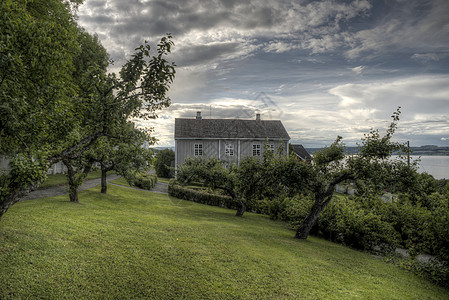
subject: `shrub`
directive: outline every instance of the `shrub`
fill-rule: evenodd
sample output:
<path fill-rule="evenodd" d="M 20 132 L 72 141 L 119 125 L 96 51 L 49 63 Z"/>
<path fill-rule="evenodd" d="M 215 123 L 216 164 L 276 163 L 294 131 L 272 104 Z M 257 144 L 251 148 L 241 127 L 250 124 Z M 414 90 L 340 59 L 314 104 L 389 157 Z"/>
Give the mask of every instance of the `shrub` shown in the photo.
<path fill-rule="evenodd" d="M 380 215 L 381 219 L 385 222 L 389 223 L 395 230 L 398 234 L 400 239 L 400 246 L 408 249 L 411 256 L 415 256 L 421 253 L 428 252 L 430 251 L 429 243 L 428 241 L 430 237 L 427 229 L 426 229 L 430 220 L 430 212 L 424 207 L 416 206 L 407 201 L 402 203 L 397 202 L 387 203 L 383 203 L 376 208 L 376 214 Z"/>
<path fill-rule="evenodd" d="M 380 216 L 371 211 L 367 211 L 362 208 L 360 204 L 345 197 L 341 197 L 333 200 L 323 212 L 318 220 L 318 225 L 321 232 L 325 238 L 359 249 L 372 251 L 378 248 L 385 252 L 393 251 L 398 244 L 399 237 L 391 224 L 382 220 Z"/>
<path fill-rule="evenodd" d="M 164 178 L 170 178 L 174 177 L 174 168 L 175 154 L 173 150 L 167 149 L 165 149 L 158 152 L 155 157 L 154 165 L 157 176 Z"/>
<path fill-rule="evenodd" d="M 200 190 L 188 188 L 180 185 L 173 179 L 169 181 L 168 190 L 169 195 L 177 198 L 204 204 L 232 209 L 236 209 L 236 205 L 231 197 L 214 193 L 209 193 L 204 190 Z"/>
<path fill-rule="evenodd" d="M 157 176 L 155 175 L 142 173 L 138 173 L 135 177 L 131 185 L 133 185 L 142 189 L 151 190 L 156 185 L 157 181 Z"/>

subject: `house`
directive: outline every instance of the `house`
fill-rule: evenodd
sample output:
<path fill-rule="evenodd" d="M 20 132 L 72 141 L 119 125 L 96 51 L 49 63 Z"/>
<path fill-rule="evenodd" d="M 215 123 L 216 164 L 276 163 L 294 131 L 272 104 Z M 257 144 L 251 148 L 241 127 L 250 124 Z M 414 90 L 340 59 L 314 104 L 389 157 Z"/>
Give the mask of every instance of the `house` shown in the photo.
<path fill-rule="evenodd" d="M 66 172 L 67 171 L 67 167 L 61 162 L 56 162 L 58 163 L 53 164 L 47 172 L 48 175 L 53 174 L 62 174 Z M 0 156 L 0 173 L 2 173 L 9 174 L 10 170 L 10 159 L 4 156 Z"/>
<path fill-rule="evenodd" d="M 292 144 L 292 149 L 297 158 L 301 161 L 310 162 L 312 161 L 312 157 L 311 156 L 308 152 L 302 145 L 298 144 Z"/>
<path fill-rule="evenodd" d="M 285 155 L 288 155 L 288 145 L 290 138 L 285 128 L 280 120 L 261 120 L 260 114 L 257 114 L 255 119 L 251 120 L 245 119 L 202 119 L 201 112 L 197 112 L 196 118 L 176 118 L 174 135 L 175 141 L 175 166 L 181 165 L 189 157 L 215 157 L 230 164 L 239 164 L 242 158 L 249 156 L 261 157 L 266 145 L 272 150 L 277 151 L 280 147 Z"/>

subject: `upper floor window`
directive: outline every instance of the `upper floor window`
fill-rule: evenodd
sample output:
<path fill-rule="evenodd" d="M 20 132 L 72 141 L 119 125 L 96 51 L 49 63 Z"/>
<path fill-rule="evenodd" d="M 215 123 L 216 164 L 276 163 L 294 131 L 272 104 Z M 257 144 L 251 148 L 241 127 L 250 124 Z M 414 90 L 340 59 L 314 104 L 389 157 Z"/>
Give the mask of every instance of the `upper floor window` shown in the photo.
<path fill-rule="evenodd" d="M 202 156 L 203 154 L 203 144 L 196 143 L 195 145 L 194 143 L 194 156 Z"/>
<path fill-rule="evenodd" d="M 261 145 L 259 144 L 253 144 L 252 146 L 253 156 L 260 156 L 261 154 Z"/>
<path fill-rule="evenodd" d="M 268 144 L 267 147 L 268 145 L 267 149 L 268 149 L 273 152 L 274 152 L 275 149 L 274 144 Z"/>
<path fill-rule="evenodd" d="M 234 145 L 232 144 L 225 144 L 225 155 L 228 156 L 234 156 Z"/>

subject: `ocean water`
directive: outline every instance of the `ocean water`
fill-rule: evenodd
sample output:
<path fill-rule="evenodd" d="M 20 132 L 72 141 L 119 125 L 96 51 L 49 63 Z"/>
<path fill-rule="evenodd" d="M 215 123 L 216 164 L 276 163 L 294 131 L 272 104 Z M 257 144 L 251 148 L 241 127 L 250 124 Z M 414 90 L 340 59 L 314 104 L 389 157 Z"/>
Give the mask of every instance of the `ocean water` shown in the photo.
<path fill-rule="evenodd" d="M 431 175 L 436 179 L 449 179 L 449 156 L 421 156 L 420 158 L 421 160 L 419 166 L 419 172 L 425 172 Z M 418 158 L 413 156 L 412 159 Z"/>

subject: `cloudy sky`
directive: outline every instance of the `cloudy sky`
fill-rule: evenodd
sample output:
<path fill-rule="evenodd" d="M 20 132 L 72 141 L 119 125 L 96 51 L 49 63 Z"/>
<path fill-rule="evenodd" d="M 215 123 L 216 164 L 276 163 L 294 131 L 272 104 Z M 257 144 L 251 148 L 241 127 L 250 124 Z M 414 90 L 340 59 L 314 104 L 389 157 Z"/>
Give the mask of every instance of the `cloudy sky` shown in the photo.
<path fill-rule="evenodd" d="M 449 146 L 449 0 L 360 0 L 356 1 L 242 0 L 86 0 L 79 10 L 79 23 L 90 32 L 97 34 L 114 61 L 114 68 L 120 67 L 144 39 L 156 44 L 164 34 L 170 32 L 174 35 L 175 48 L 169 58 L 177 64 L 176 79 L 170 91 L 172 105 L 159 113 L 159 119 L 152 124 L 160 146 L 174 146 L 173 131 L 175 117 L 193 117 L 200 110 L 205 118 L 253 118 L 256 112 L 261 113 L 263 119 L 281 119 L 294 142 L 309 147 L 327 146 L 340 134 L 347 146 L 353 146 L 371 128 L 380 128 L 382 132 L 389 123 L 391 114 L 400 105 L 402 113 L 396 138 L 401 141 L 409 140 L 412 146 L 429 145 Z M 141 122 L 141 126 L 150 126 Z"/>

